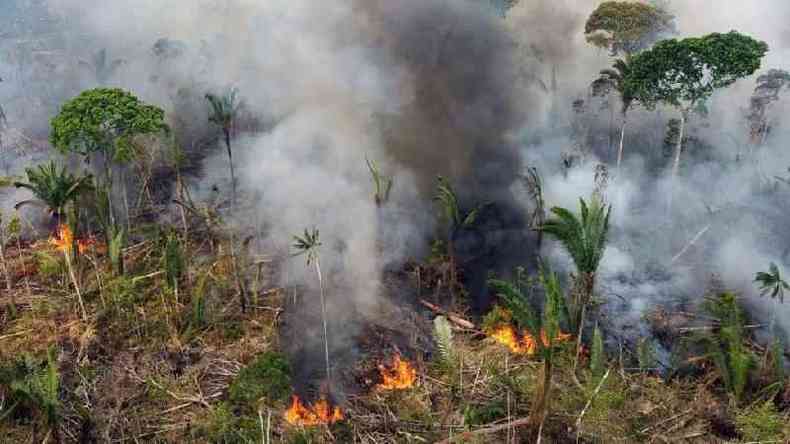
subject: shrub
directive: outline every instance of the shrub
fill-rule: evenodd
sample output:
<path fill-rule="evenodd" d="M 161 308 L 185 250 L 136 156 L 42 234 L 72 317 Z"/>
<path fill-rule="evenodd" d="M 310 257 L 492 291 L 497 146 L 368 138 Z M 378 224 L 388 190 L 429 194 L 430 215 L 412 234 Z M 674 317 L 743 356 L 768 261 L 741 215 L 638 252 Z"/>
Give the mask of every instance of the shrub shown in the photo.
<path fill-rule="evenodd" d="M 291 391 L 290 366 L 285 357 L 281 354 L 273 352 L 266 352 L 253 361 L 250 365 L 242 369 L 229 388 L 229 399 L 236 404 L 249 406 L 261 398 L 265 398 L 271 401 L 285 400 Z"/>
<path fill-rule="evenodd" d="M 788 436 L 784 436 L 783 429 L 786 423 L 787 419 L 783 419 L 777 410 L 773 402 L 769 400 L 762 404 L 742 411 L 736 416 L 736 423 L 743 440 L 747 442 L 783 442 L 783 438 L 788 438 Z"/>

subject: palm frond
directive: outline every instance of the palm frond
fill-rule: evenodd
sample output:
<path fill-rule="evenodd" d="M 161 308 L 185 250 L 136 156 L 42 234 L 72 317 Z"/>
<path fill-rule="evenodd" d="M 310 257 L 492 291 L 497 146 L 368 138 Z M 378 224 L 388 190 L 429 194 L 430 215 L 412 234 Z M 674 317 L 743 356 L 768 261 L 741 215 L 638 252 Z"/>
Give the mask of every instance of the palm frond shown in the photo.
<path fill-rule="evenodd" d="M 579 272 L 584 273 L 594 273 L 597 269 L 603 256 L 606 246 L 609 227 L 609 218 L 612 206 L 606 206 L 598 198 L 593 198 L 589 206 L 584 200 L 580 198 L 580 216 L 560 207 L 555 207 L 550 210 L 555 217 L 548 219 L 541 228 L 544 232 L 553 236 L 562 244 L 573 260 Z"/>
<path fill-rule="evenodd" d="M 292 246 L 296 251 L 293 256 L 307 255 L 307 264 L 308 266 L 317 260 L 319 247 L 321 246 L 319 230 L 315 228 L 311 231 L 305 228 L 303 236 L 295 235 L 293 237 L 294 242 Z"/>

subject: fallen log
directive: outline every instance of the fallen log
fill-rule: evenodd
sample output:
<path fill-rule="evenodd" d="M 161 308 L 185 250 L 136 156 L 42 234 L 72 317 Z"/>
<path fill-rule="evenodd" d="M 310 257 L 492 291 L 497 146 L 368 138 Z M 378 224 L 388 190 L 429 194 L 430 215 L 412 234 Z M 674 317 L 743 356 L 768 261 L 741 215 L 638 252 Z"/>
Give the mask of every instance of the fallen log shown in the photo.
<path fill-rule="evenodd" d="M 515 428 L 527 426 L 532 426 L 530 418 L 525 418 L 516 420 L 504 424 L 483 428 L 472 431 L 463 432 L 451 438 L 446 439 L 437 443 L 438 444 L 449 444 L 458 442 L 459 443 L 467 442 L 474 436 L 494 433 L 506 430 L 510 428 Z"/>
<path fill-rule="evenodd" d="M 450 312 L 443 309 L 438 306 L 427 301 L 423 299 L 420 299 L 420 303 L 434 312 L 441 315 L 445 316 L 447 319 L 460 327 L 471 330 L 477 330 L 475 324 Z"/>

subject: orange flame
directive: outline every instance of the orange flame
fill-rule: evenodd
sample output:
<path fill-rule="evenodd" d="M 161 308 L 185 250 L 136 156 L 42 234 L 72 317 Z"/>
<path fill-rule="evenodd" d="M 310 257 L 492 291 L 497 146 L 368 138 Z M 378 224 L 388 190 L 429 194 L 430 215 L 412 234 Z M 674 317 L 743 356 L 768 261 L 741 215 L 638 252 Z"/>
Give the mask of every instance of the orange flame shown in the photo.
<path fill-rule="evenodd" d="M 66 253 L 70 253 L 73 247 L 74 237 L 72 232 L 68 225 L 64 224 L 59 224 L 57 236 L 53 236 L 49 239 L 49 243 L 55 247 L 59 251 Z M 77 244 L 78 252 L 81 254 L 85 252 L 89 246 L 95 242 L 91 239 L 78 239 Z"/>
<path fill-rule="evenodd" d="M 285 411 L 284 418 L 289 424 L 297 426 L 312 426 L 332 424 L 343 420 L 344 416 L 340 408 L 336 406 L 331 408 L 329 402 L 324 398 L 319 399 L 312 407 L 305 406 L 297 395 L 293 395 L 291 407 Z"/>
<path fill-rule="evenodd" d="M 398 390 L 407 389 L 413 387 L 417 378 L 416 369 L 407 361 L 401 359 L 400 355 L 396 354 L 393 359 L 392 365 L 389 369 L 383 365 L 379 365 L 379 369 L 383 382 L 376 387 L 380 390 Z"/>
<path fill-rule="evenodd" d="M 537 350 L 537 344 L 534 337 L 525 331 L 520 339 L 514 327 L 507 325 L 503 325 L 494 330 L 490 336 L 499 343 L 508 347 L 511 352 L 518 354 L 534 355 Z M 572 335 L 559 332 L 555 338 L 555 342 L 563 342 L 570 339 Z M 544 346 L 547 346 L 549 341 L 544 330 L 541 330 L 541 340 Z"/>

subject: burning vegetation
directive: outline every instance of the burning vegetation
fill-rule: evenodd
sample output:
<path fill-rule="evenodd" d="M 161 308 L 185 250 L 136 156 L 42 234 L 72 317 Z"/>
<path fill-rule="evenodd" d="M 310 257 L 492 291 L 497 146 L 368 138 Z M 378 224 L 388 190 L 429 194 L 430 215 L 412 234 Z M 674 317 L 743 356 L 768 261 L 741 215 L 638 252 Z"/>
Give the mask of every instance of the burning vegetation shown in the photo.
<path fill-rule="evenodd" d="M 578 442 L 790 442 L 790 386 L 786 329 L 788 187 L 786 137 L 790 72 L 761 67 L 768 45 L 736 31 L 675 39 L 677 1 L 604 1 L 592 12 L 585 1 L 447 0 L 225 1 L 220 14 L 213 3 L 175 0 L 172 8 L 143 7 L 133 0 L 6 0 L 14 6 L 0 15 L 0 53 L 9 66 L 0 82 L 0 192 L 3 198 L 0 227 L 0 435 L 2 443 L 164 442 L 215 443 Z M 756 85 L 741 132 L 736 127 L 727 88 L 754 75 Z M 106 32 L 127 24 L 151 35 Z M 772 7 L 738 6 L 775 12 L 785 1 L 766 0 Z M 135 20 L 118 20 L 118 11 L 136 8 Z M 729 285 L 706 276 L 730 273 Z M 164 36 L 176 24 L 182 41 Z M 295 395 L 319 392 L 312 403 Z M 590 19 L 579 27 L 579 7 Z M 745 243 L 738 230 L 755 235 Z"/>
<path fill-rule="evenodd" d="M 330 425 L 343 420 L 344 418 L 341 408 L 337 406 L 332 407 L 327 399 L 322 397 L 311 406 L 305 406 L 298 395 L 293 395 L 290 407 L 284 412 L 284 418 L 289 425 L 307 427 L 325 425 Z"/>
<path fill-rule="evenodd" d="M 529 356 L 534 355 L 537 351 L 537 345 L 534 337 L 525 331 L 519 336 L 513 326 L 509 325 L 502 325 L 492 330 L 490 337 L 499 343 L 507 347 L 512 353 L 519 354 L 524 354 Z M 565 342 L 571 339 L 572 335 L 559 332 L 554 339 L 555 342 Z M 544 346 L 548 346 L 549 342 L 545 331 L 541 331 L 541 338 Z"/>
<path fill-rule="evenodd" d="M 417 380 L 417 372 L 410 362 L 401 358 L 400 354 L 395 354 L 390 365 L 383 365 L 381 363 L 378 367 L 383 382 L 376 386 L 378 390 L 402 390 L 412 388 Z"/>

